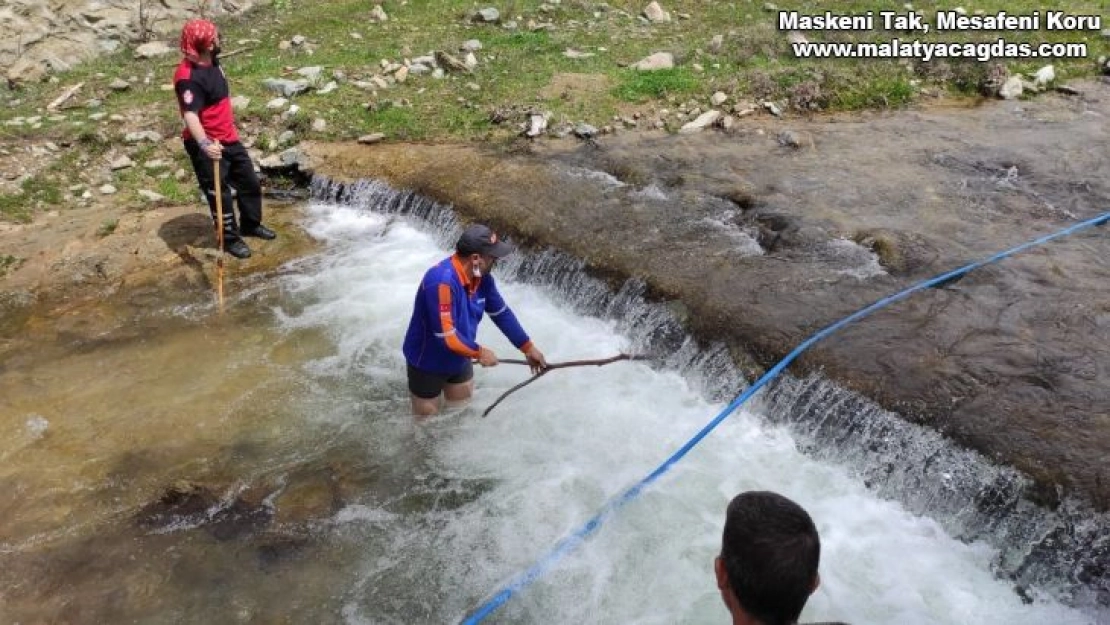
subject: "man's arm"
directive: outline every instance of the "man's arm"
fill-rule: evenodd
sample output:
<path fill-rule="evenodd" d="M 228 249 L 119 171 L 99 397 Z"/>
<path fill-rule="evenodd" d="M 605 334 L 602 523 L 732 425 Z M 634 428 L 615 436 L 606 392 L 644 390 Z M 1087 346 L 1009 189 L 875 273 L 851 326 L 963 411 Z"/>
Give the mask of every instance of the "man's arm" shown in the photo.
<path fill-rule="evenodd" d="M 454 314 L 454 301 L 451 284 L 443 282 L 425 285 L 424 291 L 424 304 L 428 312 L 428 318 L 433 320 L 432 325 L 434 334 L 437 340 L 442 341 L 449 350 L 461 356 L 473 359 L 479 359 L 482 351 L 478 344 L 457 332 Z"/>
<path fill-rule="evenodd" d="M 199 116 L 199 111 L 204 107 L 204 101 L 198 86 L 188 80 L 180 80 L 174 86 L 183 112 L 182 118 L 191 136 L 198 142 L 210 159 L 217 160 L 222 157 L 222 147 L 219 142 L 209 139 Z"/>
<path fill-rule="evenodd" d="M 510 342 L 524 353 L 533 371 L 537 373 L 547 366 L 545 358 L 541 351 L 535 346 L 499 292 L 491 276 L 486 278 L 489 282 L 487 289 L 485 311 Z"/>

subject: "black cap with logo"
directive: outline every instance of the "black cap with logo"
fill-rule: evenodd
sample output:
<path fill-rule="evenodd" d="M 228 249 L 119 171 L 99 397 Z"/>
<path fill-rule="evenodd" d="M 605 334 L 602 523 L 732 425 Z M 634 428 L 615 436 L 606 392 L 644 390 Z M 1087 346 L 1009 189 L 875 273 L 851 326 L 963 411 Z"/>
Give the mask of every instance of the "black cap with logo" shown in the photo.
<path fill-rule="evenodd" d="M 475 224 L 465 229 L 457 242 L 456 251 L 460 256 L 468 256 L 475 253 L 500 258 L 504 257 L 515 251 L 515 247 L 501 240 L 495 232 L 485 225 Z"/>

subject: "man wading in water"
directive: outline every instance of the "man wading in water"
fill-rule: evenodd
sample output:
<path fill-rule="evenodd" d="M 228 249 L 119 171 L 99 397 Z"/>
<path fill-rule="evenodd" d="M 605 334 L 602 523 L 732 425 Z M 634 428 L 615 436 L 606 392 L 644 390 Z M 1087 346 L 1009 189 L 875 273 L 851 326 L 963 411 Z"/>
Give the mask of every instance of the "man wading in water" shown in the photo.
<path fill-rule="evenodd" d="M 457 405 L 469 400 L 473 392 L 473 361 L 488 368 L 498 364 L 498 357 L 492 350 L 476 343 L 477 328 L 485 313 L 489 314 L 495 324 L 512 344 L 523 352 L 534 374 L 547 367 L 544 355 L 533 343 L 501 296 L 491 272 L 497 260 L 515 251 L 514 247 L 498 239 L 498 235 L 485 225 L 473 225 L 465 230 L 456 245 L 456 253 L 429 269 L 423 277 L 416 294 L 412 316 L 403 344 L 413 414 L 421 418 L 439 413 L 441 394 L 448 405 Z"/>

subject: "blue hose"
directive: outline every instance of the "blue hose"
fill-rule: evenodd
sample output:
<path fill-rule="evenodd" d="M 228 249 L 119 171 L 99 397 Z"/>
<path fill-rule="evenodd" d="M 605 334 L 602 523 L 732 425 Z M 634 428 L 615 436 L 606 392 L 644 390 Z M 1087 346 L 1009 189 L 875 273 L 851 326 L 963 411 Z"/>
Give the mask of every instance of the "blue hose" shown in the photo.
<path fill-rule="evenodd" d="M 605 503 L 599 512 L 576 531 L 559 541 L 549 553 L 511 581 L 461 622 L 467 625 L 480 623 L 517 593 L 525 588 L 541 576 L 552 566 L 597 530 L 606 519 L 639 495 L 641 491 L 665 473 L 691 450 L 726 418 L 760 389 L 776 377 L 809 347 L 849 324 L 921 290 L 946 285 L 977 269 L 1028 249 L 1094 226 L 1110 223 L 1110 211 L 1098 216 L 963 266 L 919 283 L 878 301 L 820 330 L 800 344 L 723 409 L 704 427 L 654 470 L 636 484 Z"/>

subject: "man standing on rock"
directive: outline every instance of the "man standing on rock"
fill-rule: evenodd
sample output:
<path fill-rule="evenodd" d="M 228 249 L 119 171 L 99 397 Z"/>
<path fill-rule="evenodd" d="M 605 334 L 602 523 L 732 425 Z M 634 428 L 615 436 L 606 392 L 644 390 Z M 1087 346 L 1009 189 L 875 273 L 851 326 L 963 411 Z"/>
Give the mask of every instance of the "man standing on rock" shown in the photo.
<path fill-rule="evenodd" d="M 220 51 L 219 31 L 211 21 L 196 19 L 186 23 L 182 29 L 180 47 L 184 57 L 174 73 L 174 84 L 180 112 L 185 124 L 183 133 L 184 147 L 190 158 L 199 186 L 207 199 L 214 221 L 217 217 L 213 162 L 220 167 L 220 189 L 223 211 L 223 234 L 227 252 L 238 258 L 249 258 L 251 251 L 241 236 L 252 236 L 269 240 L 277 235 L 262 224 L 261 187 L 249 155 L 240 140 L 233 116 L 228 83 L 217 58 Z M 231 188 L 236 190 L 239 215 L 238 226 L 232 206 Z"/>
<path fill-rule="evenodd" d="M 456 253 L 435 265 L 426 272 L 417 290 L 413 312 L 403 345 L 413 414 L 421 418 L 438 413 L 441 394 L 450 405 L 467 401 L 473 393 L 473 361 L 485 367 L 497 366 L 498 358 L 492 350 L 476 342 L 477 328 L 483 316 L 487 312 L 501 331 L 525 356 L 535 374 L 547 367 L 544 355 L 532 342 L 500 294 L 491 272 L 497 260 L 513 252 L 515 248 L 502 240 L 487 226 L 477 224 L 466 228 L 456 245 Z"/>

